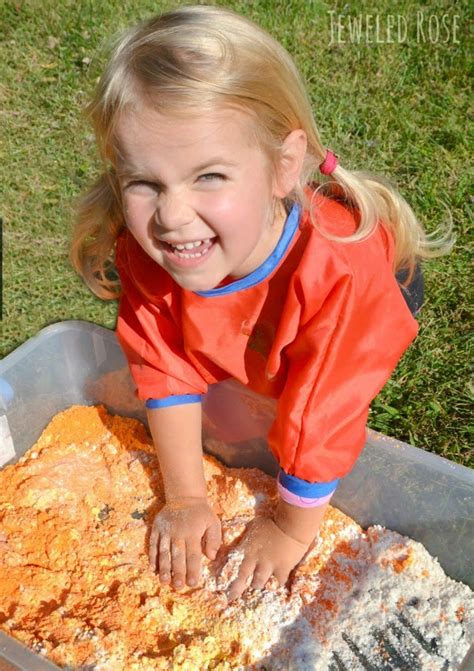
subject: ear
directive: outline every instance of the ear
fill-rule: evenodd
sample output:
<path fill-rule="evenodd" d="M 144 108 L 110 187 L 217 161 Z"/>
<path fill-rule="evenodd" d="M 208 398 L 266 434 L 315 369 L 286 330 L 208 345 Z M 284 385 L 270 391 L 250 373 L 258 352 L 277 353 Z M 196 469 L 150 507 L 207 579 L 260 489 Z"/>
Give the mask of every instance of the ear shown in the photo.
<path fill-rule="evenodd" d="M 290 193 L 300 177 L 307 148 L 307 137 L 305 132 L 301 128 L 290 132 L 285 139 L 282 146 L 280 156 L 274 181 L 273 195 L 279 198 L 284 198 Z"/>

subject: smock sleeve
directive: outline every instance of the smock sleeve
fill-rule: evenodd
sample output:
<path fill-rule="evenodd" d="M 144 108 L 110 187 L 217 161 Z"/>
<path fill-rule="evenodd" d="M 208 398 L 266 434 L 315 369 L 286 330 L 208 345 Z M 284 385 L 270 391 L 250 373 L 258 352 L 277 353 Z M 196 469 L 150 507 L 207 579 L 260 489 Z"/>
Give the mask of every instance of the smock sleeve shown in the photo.
<path fill-rule="evenodd" d="M 146 407 L 154 408 L 201 401 L 201 395 L 207 392 L 207 383 L 197 371 L 186 354 L 182 334 L 178 325 L 173 318 L 169 305 L 165 299 L 150 300 L 138 285 L 130 270 L 130 260 L 126 253 L 124 240 L 118 241 L 115 260 L 122 287 L 116 330 L 116 334 L 122 349 L 127 359 L 132 377 L 137 387 L 136 396 L 146 401 Z"/>
<path fill-rule="evenodd" d="M 340 478 L 349 473 L 363 448 L 366 440 L 366 425 L 370 404 L 388 380 L 402 355 L 417 334 L 419 325 L 409 312 L 394 279 L 386 277 L 372 281 L 372 287 L 357 287 L 352 275 L 348 272 L 336 281 L 317 314 L 301 325 L 296 337 L 286 348 L 288 370 L 285 385 L 278 401 L 276 418 L 269 432 L 269 444 L 279 462 L 278 488 L 281 497 L 289 503 L 303 507 L 313 507 L 327 502 L 336 488 Z"/>

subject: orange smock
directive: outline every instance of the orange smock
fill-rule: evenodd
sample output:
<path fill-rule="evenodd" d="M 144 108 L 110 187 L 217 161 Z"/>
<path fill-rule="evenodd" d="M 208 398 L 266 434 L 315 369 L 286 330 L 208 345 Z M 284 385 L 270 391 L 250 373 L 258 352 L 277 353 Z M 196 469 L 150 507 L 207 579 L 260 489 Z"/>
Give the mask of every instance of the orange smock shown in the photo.
<path fill-rule="evenodd" d="M 408 308 L 393 272 L 394 240 L 387 227 L 379 223 L 375 231 L 362 242 L 342 243 L 325 239 L 311 221 L 310 215 L 295 204 L 288 216 L 280 240 L 269 258 L 248 276 L 233 281 L 230 277 L 210 291 L 196 292 L 181 288 L 162 267 L 150 258 L 126 229 L 119 236 L 116 249 L 116 263 L 122 286 L 116 334 L 128 360 L 139 398 L 152 407 L 199 401 L 210 385 L 232 377 L 260 394 L 277 399 L 276 416 L 267 441 L 280 466 L 279 482 L 281 495 L 297 505 L 317 504 L 328 499 L 340 478 L 350 472 L 365 443 L 369 405 L 388 380 L 401 357 L 418 333 L 418 324 Z M 319 195 L 313 197 L 313 213 L 319 227 L 336 236 L 352 235 L 358 224 L 358 215 L 343 202 Z M 290 497 L 300 496 L 300 503 Z"/>

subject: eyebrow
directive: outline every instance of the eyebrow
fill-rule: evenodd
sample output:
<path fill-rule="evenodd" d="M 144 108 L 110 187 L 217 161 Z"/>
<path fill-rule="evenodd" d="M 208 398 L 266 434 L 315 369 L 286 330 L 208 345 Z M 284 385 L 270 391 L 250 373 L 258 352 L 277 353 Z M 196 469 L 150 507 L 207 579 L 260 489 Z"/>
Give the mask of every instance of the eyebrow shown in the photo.
<path fill-rule="evenodd" d="M 189 176 L 195 174 L 212 166 L 219 165 L 227 167 L 235 167 L 239 164 L 219 157 L 214 157 L 196 166 L 190 171 Z M 146 180 L 148 176 L 143 172 L 133 166 L 123 166 L 117 170 L 118 177 L 123 177 L 139 179 L 140 178 Z M 157 179 L 155 181 L 161 183 L 161 180 Z"/>

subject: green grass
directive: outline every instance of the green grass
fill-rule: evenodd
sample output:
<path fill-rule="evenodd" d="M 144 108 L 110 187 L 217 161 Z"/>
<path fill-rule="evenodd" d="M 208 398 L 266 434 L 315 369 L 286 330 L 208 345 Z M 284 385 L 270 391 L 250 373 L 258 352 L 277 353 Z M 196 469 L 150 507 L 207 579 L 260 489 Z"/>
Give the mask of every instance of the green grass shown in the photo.
<path fill-rule="evenodd" d="M 389 176 L 408 200 L 429 232 L 452 215 L 458 240 L 451 255 L 425 264 L 426 300 L 420 316 L 420 335 L 403 357 L 394 374 L 372 405 L 369 427 L 471 466 L 469 411 L 473 391 L 469 367 L 469 246 L 472 203 L 469 172 L 468 46 L 469 2 L 377 2 L 377 11 L 384 26 L 388 14 L 405 17 L 409 29 L 405 43 L 358 44 L 347 41 L 331 44 L 329 9 L 342 14 L 346 27 L 350 16 L 375 14 L 372 2 L 330 3 L 302 0 L 235 2 L 216 3 L 236 8 L 268 29 L 294 56 L 307 81 L 323 141 L 337 153 L 345 167 L 364 168 Z M 104 46 L 115 31 L 155 12 L 186 3 L 143 0 L 29 0 L 4 0 L 0 8 L 0 24 L 4 38 L 0 50 L 0 100 L 3 155 L 0 170 L 3 191 L 0 212 L 4 222 L 4 315 L 0 355 L 7 354 L 47 324 L 68 319 L 82 319 L 114 328 L 117 303 L 100 301 L 90 293 L 68 265 L 67 254 L 74 200 L 97 173 L 97 158 L 90 130 L 81 118 L 81 111 L 104 62 Z M 431 42 L 416 39 L 416 10 L 422 10 L 425 18 L 458 15 L 457 41 Z"/>

